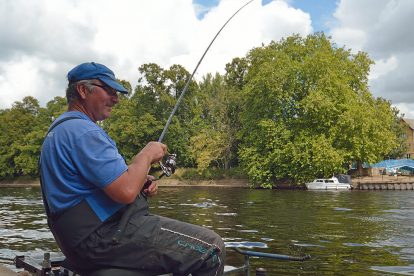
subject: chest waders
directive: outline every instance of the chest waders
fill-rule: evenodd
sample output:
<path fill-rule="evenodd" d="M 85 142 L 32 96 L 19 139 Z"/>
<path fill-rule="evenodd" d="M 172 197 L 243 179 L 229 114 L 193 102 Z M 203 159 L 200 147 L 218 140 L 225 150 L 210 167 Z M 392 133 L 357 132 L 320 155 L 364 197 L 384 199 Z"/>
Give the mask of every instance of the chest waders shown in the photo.
<path fill-rule="evenodd" d="M 58 213 L 51 213 L 45 194 L 45 188 L 42 182 L 41 169 L 41 162 L 39 157 L 39 165 L 40 183 L 42 192 L 42 196 L 47 216 L 48 225 L 55 239 L 65 256 L 77 262 L 82 262 L 82 260 L 76 260 L 79 258 L 73 253 L 73 249 L 90 234 L 96 230 L 102 223 L 101 221 L 89 205 L 85 199 L 76 205 Z M 68 120 L 77 119 L 82 119 L 78 117 L 67 117 L 52 125 L 52 127 L 47 132 L 46 136 L 58 125 Z"/>

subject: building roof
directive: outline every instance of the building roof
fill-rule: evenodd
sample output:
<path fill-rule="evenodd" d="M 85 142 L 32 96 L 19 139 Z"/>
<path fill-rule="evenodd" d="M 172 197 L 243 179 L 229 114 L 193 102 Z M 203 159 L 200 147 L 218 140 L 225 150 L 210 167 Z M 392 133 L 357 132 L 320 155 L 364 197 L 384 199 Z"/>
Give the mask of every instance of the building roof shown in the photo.
<path fill-rule="evenodd" d="M 414 119 L 409 119 L 403 118 L 404 122 L 406 122 L 409 126 L 410 128 L 414 130 Z"/>

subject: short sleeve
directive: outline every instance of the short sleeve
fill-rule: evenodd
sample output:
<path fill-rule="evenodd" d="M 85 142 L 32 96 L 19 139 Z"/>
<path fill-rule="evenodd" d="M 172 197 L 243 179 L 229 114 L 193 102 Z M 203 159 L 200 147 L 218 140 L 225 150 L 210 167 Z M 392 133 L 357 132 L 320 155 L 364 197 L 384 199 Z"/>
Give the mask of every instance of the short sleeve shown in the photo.
<path fill-rule="evenodd" d="M 125 172 L 128 168 L 124 160 L 118 151 L 114 142 L 99 130 L 94 130 L 86 133 L 77 138 L 75 150 L 74 159 L 75 165 L 83 178 L 100 188 L 104 188 L 115 180 Z"/>

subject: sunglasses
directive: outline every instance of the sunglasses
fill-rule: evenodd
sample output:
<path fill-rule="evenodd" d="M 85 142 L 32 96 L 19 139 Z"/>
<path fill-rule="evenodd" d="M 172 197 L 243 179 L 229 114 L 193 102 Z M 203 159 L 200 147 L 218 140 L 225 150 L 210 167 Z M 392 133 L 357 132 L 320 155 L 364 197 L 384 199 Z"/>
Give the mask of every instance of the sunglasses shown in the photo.
<path fill-rule="evenodd" d="M 93 83 L 90 85 L 96 86 L 101 88 L 105 91 L 111 96 L 117 96 L 117 91 L 105 85 L 102 85 Z"/>

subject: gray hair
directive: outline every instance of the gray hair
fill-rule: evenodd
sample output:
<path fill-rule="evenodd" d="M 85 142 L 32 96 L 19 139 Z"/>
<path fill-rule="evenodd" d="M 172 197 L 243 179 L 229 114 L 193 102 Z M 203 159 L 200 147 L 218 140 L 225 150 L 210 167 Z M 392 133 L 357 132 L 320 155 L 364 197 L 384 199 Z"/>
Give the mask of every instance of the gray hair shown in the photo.
<path fill-rule="evenodd" d="M 85 84 L 90 92 L 93 88 L 92 84 L 92 80 L 81 80 L 81 81 L 69 83 L 67 88 L 66 91 L 66 98 L 69 105 L 79 99 L 79 95 L 77 89 L 77 85 L 80 84 Z"/>

